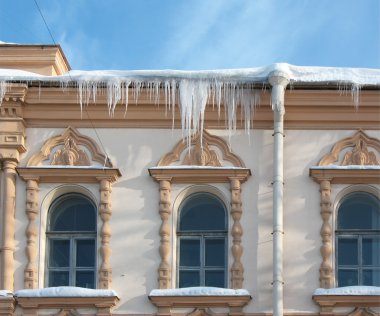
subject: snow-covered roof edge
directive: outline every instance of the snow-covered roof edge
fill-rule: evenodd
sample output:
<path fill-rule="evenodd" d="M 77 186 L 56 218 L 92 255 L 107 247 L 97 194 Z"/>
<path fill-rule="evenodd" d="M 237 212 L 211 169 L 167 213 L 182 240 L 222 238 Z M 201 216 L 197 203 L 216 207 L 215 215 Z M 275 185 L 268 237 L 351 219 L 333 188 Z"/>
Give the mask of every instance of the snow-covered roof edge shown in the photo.
<path fill-rule="evenodd" d="M 309 66 L 297 66 L 285 63 L 275 63 L 263 67 L 234 69 L 208 70 L 191 71 L 181 70 L 131 70 L 127 71 L 119 70 L 97 70 L 89 71 L 73 70 L 61 76 L 45 76 L 25 71 L 12 69 L 0 69 L 0 81 L 12 81 L 16 80 L 27 81 L 48 81 L 53 82 L 76 81 L 121 81 L 125 82 L 138 80 L 141 81 L 164 81 L 168 79 L 179 80 L 183 79 L 204 80 L 219 80 L 225 82 L 231 82 L 250 83 L 266 81 L 272 72 L 279 72 L 288 77 L 291 82 L 310 83 L 325 83 L 329 82 L 342 83 L 350 83 L 358 85 L 380 85 L 380 69 L 358 68 L 321 67 Z"/>
<path fill-rule="evenodd" d="M 372 286 L 347 286 L 349 287 L 345 287 L 333 288 L 329 289 L 319 288 L 315 290 L 314 295 L 372 295 L 380 295 L 380 287 Z"/>
<path fill-rule="evenodd" d="M 250 293 L 245 289 L 231 289 L 212 287 L 187 287 L 189 288 L 167 289 L 155 289 L 150 292 L 149 296 L 250 296 Z"/>

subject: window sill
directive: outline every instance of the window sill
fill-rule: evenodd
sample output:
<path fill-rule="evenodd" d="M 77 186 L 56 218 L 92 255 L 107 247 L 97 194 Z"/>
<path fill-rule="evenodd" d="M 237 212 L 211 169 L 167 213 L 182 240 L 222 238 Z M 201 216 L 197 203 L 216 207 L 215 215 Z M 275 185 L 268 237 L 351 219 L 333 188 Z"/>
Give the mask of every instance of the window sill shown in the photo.
<path fill-rule="evenodd" d="M 11 316 L 14 314 L 15 306 L 15 300 L 13 296 L 1 296 L 0 294 L 0 315 L 3 316 Z"/>
<path fill-rule="evenodd" d="M 334 315 L 334 308 L 339 307 L 351 307 L 359 309 L 370 307 L 380 307 L 380 295 L 313 295 L 313 300 L 316 304 L 320 306 L 320 315 Z M 366 313 L 359 315 L 367 315 Z M 372 315 L 369 312 L 368 315 Z"/>
<path fill-rule="evenodd" d="M 111 315 L 111 309 L 118 303 L 119 299 L 113 291 L 107 290 L 90 290 L 86 292 L 87 289 L 82 289 L 83 295 L 75 294 L 71 289 L 70 293 L 70 287 L 62 287 L 58 288 L 50 288 L 38 290 L 24 290 L 16 292 L 15 298 L 18 304 L 23 310 L 23 315 L 38 315 L 38 309 L 58 309 L 69 314 L 71 310 L 75 310 L 83 308 L 90 308 L 96 310 L 95 314 L 104 316 Z M 55 289 L 58 289 L 53 293 L 47 291 Z M 93 291 L 94 294 L 90 294 L 89 291 Z M 47 294 L 44 297 L 45 289 Z M 72 288 L 76 290 L 80 288 Z"/>
<path fill-rule="evenodd" d="M 179 308 L 193 308 L 198 316 L 198 313 L 207 315 L 206 309 L 211 308 L 226 308 L 229 310 L 228 315 L 235 315 L 233 316 L 243 315 L 243 308 L 252 298 L 248 293 L 231 295 L 227 294 L 211 295 L 212 293 L 201 295 L 203 294 L 171 295 L 169 291 L 167 296 L 163 291 L 163 294 L 156 294 L 152 295 L 152 291 L 148 298 L 158 309 L 157 315 L 162 316 L 169 316 L 173 315 L 172 309 Z"/>

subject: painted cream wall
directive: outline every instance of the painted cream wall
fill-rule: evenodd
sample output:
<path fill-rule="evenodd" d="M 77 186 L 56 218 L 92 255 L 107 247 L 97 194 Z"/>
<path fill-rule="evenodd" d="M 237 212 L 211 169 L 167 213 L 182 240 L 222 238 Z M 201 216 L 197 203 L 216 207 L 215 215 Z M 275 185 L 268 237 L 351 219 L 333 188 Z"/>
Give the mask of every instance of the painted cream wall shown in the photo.
<path fill-rule="evenodd" d="M 115 129 L 96 129 L 101 141 L 115 166 L 120 169 L 122 176 L 113 186 L 112 199 L 113 214 L 110 222 L 112 229 L 111 247 L 112 251 L 111 260 L 113 271 L 113 289 L 117 291 L 121 300 L 115 313 L 151 313 L 156 310 L 146 297 L 152 289 L 157 288 L 157 269 L 160 259 L 158 252 L 159 242 L 158 232 L 161 222 L 158 212 L 158 184 L 151 179 L 148 173 L 148 168 L 154 166 L 163 155 L 170 151 L 181 137 L 181 130 Z M 311 299 L 312 294 L 319 285 L 319 267 L 321 260 L 319 249 L 321 244 L 319 232 L 321 227 L 319 186 L 309 176 L 309 168 L 317 164 L 319 159 L 330 150 L 333 144 L 341 139 L 352 135 L 355 131 L 311 131 L 291 130 L 286 132 L 284 151 L 285 158 L 284 253 L 284 305 L 286 311 L 303 311 L 316 312 L 317 308 Z M 272 275 L 272 159 L 273 143 L 272 130 L 253 130 L 249 138 L 244 131 L 238 131 L 231 139 L 232 151 L 239 156 L 252 171 L 252 175 L 242 187 L 243 214 L 242 218 L 244 251 L 242 259 L 245 269 L 245 287 L 252 293 L 253 301 L 245 308 L 245 312 L 262 312 L 271 311 L 272 299 L 271 289 Z M 25 213 L 25 183 L 18 177 L 17 182 L 16 220 L 16 261 L 15 284 L 16 290 L 23 287 L 23 271 L 26 260 L 25 251 L 26 240 L 25 231 L 27 220 Z M 22 158 L 20 165 L 24 167 L 28 160 L 43 144 L 48 138 L 60 134 L 64 129 L 47 129 L 28 128 L 26 144 L 28 151 Z M 51 184 L 42 184 L 39 199 L 41 207 L 45 198 L 55 187 Z M 172 189 L 172 202 L 176 202 L 176 197 L 190 185 L 175 184 Z M 93 129 L 79 129 L 79 132 L 92 138 L 99 144 L 96 133 Z M 229 200 L 229 186 L 225 184 L 214 185 Z M 94 184 L 85 186 L 99 201 L 98 187 Z M 211 133 L 222 137 L 228 141 L 228 131 L 214 129 Z M 380 138 L 379 131 L 365 131 L 370 136 Z M 43 226 L 44 208 L 37 223 Z M 333 186 L 333 200 L 340 189 Z M 42 241 L 39 246 L 40 253 L 44 252 Z M 43 260 L 41 255 L 40 269 L 42 272 Z M 173 226 L 177 218 L 172 216 Z M 45 240 L 42 232 L 40 241 Z"/>

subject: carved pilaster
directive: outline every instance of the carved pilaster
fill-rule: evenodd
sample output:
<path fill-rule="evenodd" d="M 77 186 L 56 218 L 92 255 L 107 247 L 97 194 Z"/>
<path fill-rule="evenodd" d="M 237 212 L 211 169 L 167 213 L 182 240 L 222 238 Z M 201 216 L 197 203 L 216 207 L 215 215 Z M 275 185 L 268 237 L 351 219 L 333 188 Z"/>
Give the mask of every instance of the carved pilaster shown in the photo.
<path fill-rule="evenodd" d="M 111 288 L 112 276 L 112 269 L 110 263 L 111 249 L 110 244 L 111 232 L 111 228 L 109 222 L 112 214 L 111 205 L 111 185 L 109 179 L 100 179 L 100 205 L 99 214 L 101 218 L 103 223 L 100 231 L 101 245 L 100 252 L 102 260 L 99 273 L 99 288 L 103 289 L 107 289 Z"/>
<path fill-rule="evenodd" d="M 322 262 L 320 268 L 320 288 L 333 288 L 333 278 L 331 261 L 332 247 L 332 228 L 330 224 L 330 218 L 332 213 L 331 206 L 331 185 L 329 180 L 323 180 L 320 182 L 321 206 L 321 210 L 320 214 L 323 221 L 320 233 L 322 240 L 322 245 L 320 249 L 322 257 Z"/>
<path fill-rule="evenodd" d="M 38 183 L 36 179 L 27 179 L 26 194 L 26 214 L 28 218 L 29 222 L 26 230 L 27 244 L 26 251 L 27 261 L 28 259 L 27 265 L 24 271 L 24 288 L 29 289 L 33 289 L 37 288 L 37 268 L 36 264 L 37 250 L 37 242 L 38 230 L 35 223 L 36 218 L 38 214 L 38 195 L 39 187 Z"/>
<path fill-rule="evenodd" d="M 13 291 L 14 287 L 14 245 L 15 223 L 15 194 L 16 170 L 17 162 L 12 160 L 5 160 L 3 163 L 4 188 L 3 193 L 4 193 L 3 200 L 3 223 L 2 227 L 3 231 L 3 242 L 1 250 L 2 254 L 1 261 L 1 266 L 3 278 L 0 287 L 2 289 Z"/>
<path fill-rule="evenodd" d="M 243 282 L 244 278 L 243 276 L 244 270 L 243 266 L 241 262 L 241 257 L 243 252 L 243 248 L 241 244 L 241 239 L 243 231 L 240 221 L 242 213 L 241 188 L 241 184 L 239 179 L 235 178 L 230 178 L 231 202 L 231 215 L 234 221 L 231 232 L 232 238 L 233 238 L 232 253 L 234 261 L 231 268 L 231 287 L 235 289 L 239 289 L 243 288 Z"/>
<path fill-rule="evenodd" d="M 158 270 L 159 274 L 158 280 L 160 289 L 167 289 L 171 287 L 171 269 L 169 260 L 171 247 L 170 246 L 170 233 L 171 229 L 169 223 L 169 217 L 171 213 L 171 202 L 170 197 L 171 189 L 171 185 L 170 181 L 166 180 L 160 180 L 159 185 L 160 183 L 160 193 L 159 212 L 162 222 L 159 233 L 161 238 L 160 243 L 159 251 L 161 258 L 161 262 Z"/>

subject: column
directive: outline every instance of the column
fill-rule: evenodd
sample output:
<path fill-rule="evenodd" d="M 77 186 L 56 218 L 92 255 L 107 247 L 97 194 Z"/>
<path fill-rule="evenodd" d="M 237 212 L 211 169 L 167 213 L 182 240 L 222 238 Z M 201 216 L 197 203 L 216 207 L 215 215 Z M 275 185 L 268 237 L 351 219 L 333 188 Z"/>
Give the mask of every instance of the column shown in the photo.
<path fill-rule="evenodd" d="M 26 214 L 28 218 L 29 222 L 25 232 L 27 239 L 26 255 L 27 257 L 27 265 L 24 271 L 24 285 L 25 289 L 33 289 L 37 288 L 37 267 L 36 263 L 37 251 L 37 242 L 38 230 L 35 221 L 38 214 L 38 194 L 39 188 L 38 184 L 37 179 L 28 179 L 26 187 Z"/>
<path fill-rule="evenodd" d="M 170 242 L 171 228 L 169 222 L 169 218 L 171 214 L 171 202 L 170 197 L 171 189 L 171 185 L 170 181 L 166 180 L 160 180 L 159 183 L 160 198 L 159 205 L 159 213 L 162 221 L 159 233 L 161 238 L 160 241 L 159 251 L 161 259 L 158 271 L 159 275 L 158 280 L 160 289 L 167 289 L 171 287 L 171 269 L 169 260 L 170 256 Z"/>
<path fill-rule="evenodd" d="M 112 278 L 112 270 L 110 262 L 111 250 L 110 244 L 111 232 L 111 228 L 109 222 L 112 214 L 111 203 L 111 182 L 107 179 L 100 179 L 100 205 L 99 214 L 102 220 L 102 226 L 100 232 L 101 245 L 100 252 L 102 260 L 99 273 L 99 288 L 103 289 L 107 289 L 111 288 Z"/>
<path fill-rule="evenodd" d="M 15 223 L 15 194 L 16 170 L 17 162 L 12 160 L 3 160 L 3 175 L 4 179 L 3 183 L 4 187 L 3 194 L 4 192 L 3 209 L 3 238 L 1 264 L 3 279 L 0 288 L 12 291 L 14 290 L 14 245 Z"/>
<path fill-rule="evenodd" d="M 321 254 L 322 258 L 322 262 L 319 270 L 320 272 L 320 288 L 333 288 L 333 279 L 331 259 L 332 251 L 332 228 L 330 224 L 330 220 L 332 212 L 331 207 L 331 185 L 330 180 L 321 180 L 320 183 L 321 204 L 321 209 L 320 213 L 323 221 L 320 233 L 322 240 L 322 245 L 320 249 Z"/>
<path fill-rule="evenodd" d="M 232 238 L 232 253 L 234 261 L 231 268 L 231 287 L 234 289 L 239 289 L 243 288 L 244 273 L 244 269 L 241 261 L 241 257 L 243 252 L 243 248 L 241 242 L 243 231 L 240 221 L 242 213 L 241 190 L 241 184 L 239 179 L 235 178 L 230 178 L 231 202 L 231 210 L 230 212 L 233 220 L 233 224 L 231 232 Z"/>

